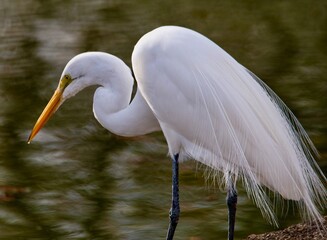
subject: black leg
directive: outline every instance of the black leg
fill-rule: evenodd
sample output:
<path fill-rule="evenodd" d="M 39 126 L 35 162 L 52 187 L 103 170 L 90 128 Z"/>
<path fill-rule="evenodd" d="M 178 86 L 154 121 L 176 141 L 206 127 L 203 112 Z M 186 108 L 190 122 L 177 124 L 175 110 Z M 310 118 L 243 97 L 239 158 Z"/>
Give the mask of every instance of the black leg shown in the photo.
<path fill-rule="evenodd" d="M 169 215 L 170 217 L 170 222 L 168 230 L 166 239 L 168 240 L 172 240 L 174 235 L 175 230 L 178 223 L 180 211 L 179 200 L 179 166 L 178 159 L 179 155 L 177 153 L 172 160 L 172 204 Z"/>
<path fill-rule="evenodd" d="M 229 181 L 227 185 L 227 197 L 228 215 L 228 222 L 229 226 L 228 235 L 228 240 L 233 240 L 234 238 L 234 230 L 236 213 L 237 197 L 237 192 L 232 181 L 231 176 L 228 181 Z"/>

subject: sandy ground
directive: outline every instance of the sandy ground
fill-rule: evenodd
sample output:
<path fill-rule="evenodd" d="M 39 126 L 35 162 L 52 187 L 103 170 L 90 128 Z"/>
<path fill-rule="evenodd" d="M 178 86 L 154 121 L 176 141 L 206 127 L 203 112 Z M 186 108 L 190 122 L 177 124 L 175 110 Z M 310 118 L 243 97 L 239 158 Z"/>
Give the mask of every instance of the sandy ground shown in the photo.
<path fill-rule="evenodd" d="M 320 230 L 315 224 L 311 223 L 306 223 L 293 225 L 283 230 L 276 231 L 258 235 L 253 234 L 247 237 L 245 240 L 327 240 L 327 216 L 325 216 L 324 226 L 324 230 L 321 228 Z"/>

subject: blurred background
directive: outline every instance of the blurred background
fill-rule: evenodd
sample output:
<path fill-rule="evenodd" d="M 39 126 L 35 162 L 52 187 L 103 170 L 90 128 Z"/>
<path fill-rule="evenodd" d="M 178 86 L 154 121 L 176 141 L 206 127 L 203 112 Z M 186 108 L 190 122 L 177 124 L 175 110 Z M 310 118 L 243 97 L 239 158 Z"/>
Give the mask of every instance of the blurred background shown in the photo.
<path fill-rule="evenodd" d="M 29 146 L 26 141 L 34 123 L 48 101 L 57 85 L 62 71 L 68 61 L 78 53 L 86 51 L 104 51 L 118 56 L 131 66 L 130 58 L 135 44 L 142 35 L 161 25 L 179 25 L 191 28 L 209 37 L 262 79 L 283 99 L 302 123 L 321 154 L 318 163 L 326 174 L 327 168 L 327 44 L 327 2 L 318 0 L 268 1 L 204 1 L 192 0 L 176 1 L 124 0 L 82 0 L 76 1 L 42 0 L 1 0 L 0 5 L 0 239 L 165 239 L 171 196 L 171 163 L 167 155 L 168 150 L 161 132 L 141 137 L 129 139 L 113 135 L 101 127 L 93 117 L 92 102 L 94 87 L 88 88 L 74 98 L 66 102 Z M 204 177 L 206 168 L 192 161 L 180 165 L 181 217 L 174 239 L 224 239 L 227 234 L 227 211 L 225 201 L 225 192 L 219 191 L 219 185 Z M 273 230 L 262 217 L 260 212 L 239 185 L 239 203 L 237 215 L 236 239 L 241 239 L 250 234 Z M 287 201 L 278 215 L 281 228 L 300 221 L 297 209 Z"/>

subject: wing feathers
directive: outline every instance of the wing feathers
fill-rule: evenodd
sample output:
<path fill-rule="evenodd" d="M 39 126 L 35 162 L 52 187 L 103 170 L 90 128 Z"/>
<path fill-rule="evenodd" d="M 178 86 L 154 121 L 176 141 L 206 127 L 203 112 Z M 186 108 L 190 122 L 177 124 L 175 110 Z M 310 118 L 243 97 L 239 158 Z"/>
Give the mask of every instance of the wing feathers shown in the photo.
<path fill-rule="evenodd" d="M 241 178 L 245 187 L 263 213 L 272 223 L 277 224 L 268 198 L 261 186 L 264 185 L 287 199 L 300 200 L 307 211 L 309 217 L 319 220 L 320 216 L 315 203 L 321 204 L 326 201 L 326 191 L 318 176 L 321 172 L 314 161 L 312 153 L 317 153 L 311 141 L 296 118 L 280 99 L 257 77 L 238 63 L 220 47 L 203 36 L 193 31 L 176 27 L 164 27 L 153 31 L 144 36 L 136 46 L 133 55 L 133 64 L 142 94 L 149 104 L 159 121 L 168 143 L 171 154 L 178 152 L 185 156 L 189 156 L 212 168 L 227 174 L 231 172 L 237 177 Z"/>

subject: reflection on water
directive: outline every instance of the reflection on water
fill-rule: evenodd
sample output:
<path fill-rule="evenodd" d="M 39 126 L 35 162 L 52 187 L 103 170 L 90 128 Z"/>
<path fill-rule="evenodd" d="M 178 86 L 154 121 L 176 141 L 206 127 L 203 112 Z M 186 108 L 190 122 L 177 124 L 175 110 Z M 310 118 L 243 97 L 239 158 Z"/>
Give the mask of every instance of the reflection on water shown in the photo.
<path fill-rule="evenodd" d="M 309 133 L 320 152 L 322 157 L 319 163 L 326 173 L 327 165 L 326 89 L 327 61 L 326 32 L 327 6 L 323 1 L 282 1 L 278 2 L 238 1 L 167 1 L 159 4 L 154 1 L 45 1 L 11 1 L 5 0 L 0 2 L 0 98 L 1 102 L 0 115 L 0 239 L 164 239 L 168 220 L 168 212 L 170 205 L 170 164 L 164 139 L 160 133 L 133 139 L 126 139 L 112 135 L 100 127 L 91 113 L 93 87 L 67 102 L 47 125 L 31 145 L 26 145 L 26 139 L 36 119 L 54 90 L 62 70 L 67 61 L 79 52 L 95 50 L 109 52 L 120 57 L 129 64 L 133 46 L 142 35 L 157 26 L 170 24 L 187 26 L 207 35 L 268 83 L 292 109 Z M 225 193 L 218 191 L 218 186 L 205 181 L 203 168 L 192 161 L 181 165 L 181 201 L 182 213 L 175 239 L 208 239 L 225 238 L 227 229 L 226 218 Z M 239 239 L 251 233 L 263 232 L 273 228 L 264 222 L 259 212 L 241 189 L 237 218 L 237 235 Z M 291 214 L 281 219 L 281 225 L 285 226 L 300 219 Z"/>

